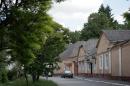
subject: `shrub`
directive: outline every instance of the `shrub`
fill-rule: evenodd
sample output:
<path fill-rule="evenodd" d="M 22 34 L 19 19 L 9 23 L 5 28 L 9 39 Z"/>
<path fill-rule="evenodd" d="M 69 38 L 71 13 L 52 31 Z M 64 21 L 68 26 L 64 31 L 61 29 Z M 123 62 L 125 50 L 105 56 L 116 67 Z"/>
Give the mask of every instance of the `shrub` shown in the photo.
<path fill-rule="evenodd" d="M 0 78 L 1 76 L 0 80 L 3 84 L 4 83 L 8 81 L 7 74 L 7 70 L 6 69 L 2 69 L 0 72 Z"/>

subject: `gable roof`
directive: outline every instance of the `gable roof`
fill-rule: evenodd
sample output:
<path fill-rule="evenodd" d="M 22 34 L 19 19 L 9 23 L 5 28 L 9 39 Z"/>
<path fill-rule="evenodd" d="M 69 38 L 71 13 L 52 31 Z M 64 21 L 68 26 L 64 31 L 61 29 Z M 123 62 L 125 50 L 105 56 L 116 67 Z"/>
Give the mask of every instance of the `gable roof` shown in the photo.
<path fill-rule="evenodd" d="M 97 48 L 95 46 L 94 48 L 90 50 L 89 56 L 92 56 L 96 54 Z"/>
<path fill-rule="evenodd" d="M 59 55 L 60 58 L 62 59 L 66 59 L 76 57 L 78 55 L 79 49 L 80 46 L 85 44 L 85 41 L 79 41 L 73 44 L 70 44 L 66 50 Z"/>
<path fill-rule="evenodd" d="M 130 30 L 103 30 L 103 32 L 106 36 L 110 42 L 121 42 L 130 40 Z"/>
<path fill-rule="evenodd" d="M 64 60 L 64 59 L 73 58 L 78 56 L 79 49 L 82 45 L 83 49 L 84 47 L 85 53 L 87 56 L 91 51 L 94 47 L 95 48 L 98 40 L 96 39 L 90 39 L 87 41 L 79 41 L 73 44 L 70 44 L 66 50 L 58 56 L 60 57 L 60 58 Z"/>
<path fill-rule="evenodd" d="M 85 50 L 87 56 L 91 55 L 89 54 L 92 53 L 94 48 L 96 48 L 96 45 L 98 41 L 98 39 L 89 39 L 84 46 L 84 50 Z"/>

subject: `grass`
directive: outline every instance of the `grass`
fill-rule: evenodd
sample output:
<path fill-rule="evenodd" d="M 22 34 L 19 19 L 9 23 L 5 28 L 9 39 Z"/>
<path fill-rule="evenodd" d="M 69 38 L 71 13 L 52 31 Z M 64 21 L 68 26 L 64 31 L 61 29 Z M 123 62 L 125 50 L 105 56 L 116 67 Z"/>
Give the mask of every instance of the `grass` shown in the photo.
<path fill-rule="evenodd" d="M 52 81 L 48 80 L 38 80 L 40 81 L 33 83 L 30 79 L 29 81 L 29 86 L 57 86 L 57 84 Z M 17 80 L 3 84 L 0 84 L 0 86 L 26 86 L 26 83 L 24 79 L 19 79 Z"/>

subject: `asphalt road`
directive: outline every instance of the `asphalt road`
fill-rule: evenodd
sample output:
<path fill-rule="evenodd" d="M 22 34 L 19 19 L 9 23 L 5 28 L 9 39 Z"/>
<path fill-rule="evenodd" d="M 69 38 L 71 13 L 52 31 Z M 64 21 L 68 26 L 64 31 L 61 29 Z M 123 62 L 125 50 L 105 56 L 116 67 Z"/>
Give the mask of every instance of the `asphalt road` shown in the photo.
<path fill-rule="evenodd" d="M 58 85 L 59 86 L 130 86 L 130 85 L 126 84 L 119 83 L 113 82 L 107 82 L 101 81 L 92 80 L 90 79 L 91 80 L 87 79 L 84 80 L 75 78 L 71 79 L 67 78 L 53 77 L 52 78 L 48 78 L 51 80 L 57 83 Z"/>

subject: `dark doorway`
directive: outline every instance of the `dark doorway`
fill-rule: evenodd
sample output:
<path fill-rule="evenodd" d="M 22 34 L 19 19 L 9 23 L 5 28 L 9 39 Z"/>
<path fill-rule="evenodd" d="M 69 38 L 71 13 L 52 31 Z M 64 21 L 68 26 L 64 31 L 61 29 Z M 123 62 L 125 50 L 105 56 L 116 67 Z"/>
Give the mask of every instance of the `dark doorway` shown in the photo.
<path fill-rule="evenodd" d="M 90 63 L 90 69 L 92 75 L 93 73 L 93 63 Z"/>

